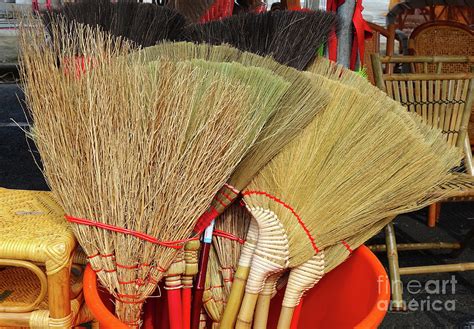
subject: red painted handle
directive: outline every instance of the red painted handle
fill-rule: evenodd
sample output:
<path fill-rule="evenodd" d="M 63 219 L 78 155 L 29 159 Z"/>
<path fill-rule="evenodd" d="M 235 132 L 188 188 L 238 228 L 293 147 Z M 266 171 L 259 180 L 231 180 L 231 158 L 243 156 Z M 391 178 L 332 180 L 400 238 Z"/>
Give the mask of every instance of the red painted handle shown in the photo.
<path fill-rule="evenodd" d="M 169 317 L 170 329 L 183 329 L 182 316 L 182 306 L 181 293 L 181 289 L 171 289 L 167 290 L 168 302 L 168 311 Z"/>
<path fill-rule="evenodd" d="M 182 303 L 183 323 L 183 329 L 190 329 L 191 327 L 191 319 L 192 293 L 192 289 L 190 288 L 183 288 L 182 291 Z"/>
<path fill-rule="evenodd" d="M 209 253 L 211 245 L 210 243 L 202 243 L 201 253 L 200 257 L 199 266 L 199 273 L 197 279 L 193 300 L 192 314 L 191 321 L 191 329 L 199 329 L 200 319 L 200 312 L 202 305 L 202 299 L 204 290 L 207 271 L 207 267 L 209 258 Z"/>

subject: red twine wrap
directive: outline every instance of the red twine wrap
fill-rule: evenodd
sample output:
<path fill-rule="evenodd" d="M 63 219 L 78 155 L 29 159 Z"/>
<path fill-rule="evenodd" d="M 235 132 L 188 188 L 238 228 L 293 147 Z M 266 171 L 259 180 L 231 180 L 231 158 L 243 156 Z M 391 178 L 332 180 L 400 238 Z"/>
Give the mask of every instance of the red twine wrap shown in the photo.
<path fill-rule="evenodd" d="M 244 244 L 245 242 L 245 240 L 238 237 L 230 233 L 215 229 L 213 232 L 213 235 L 216 236 L 221 237 L 234 241 L 238 242 L 240 244 Z"/>
<path fill-rule="evenodd" d="M 82 225 L 101 228 L 106 230 L 124 234 L 133 236 L 140 239 L 151 243 L 170 248 L 175 249 L 179 249 L 183 248 L 184 244 L 190 241 L 197 240 L 198 237 L 191 238 L 173 241 L 161 241 L 151 236 L 144 233 L 139 232 L 108 224 L 102 223 L 87 219 L 78 218 L 67 215 L 65 217 L 69 222 L 77 224 Z"/>
<path fill-rule="evenodd" d="M 314 238 L 311 234 L 309 230 L 301 218 L 292 207 L 284 202 L 278 198 L 266 192 L 260 191 L 247 191 L 242 194 L 243 196 L 255 194 L 256 195 L 263 195 L 280 204 L 291 212 L 295 217 L 302 228 L 304 230 L 310 241 L 312 246 L 316 253 L 320 251 L 318 247 L 316 245 Z M 341 242 L 351 254 L 353 250 L 351 248 L 348 243 L 343 240 Z"/>

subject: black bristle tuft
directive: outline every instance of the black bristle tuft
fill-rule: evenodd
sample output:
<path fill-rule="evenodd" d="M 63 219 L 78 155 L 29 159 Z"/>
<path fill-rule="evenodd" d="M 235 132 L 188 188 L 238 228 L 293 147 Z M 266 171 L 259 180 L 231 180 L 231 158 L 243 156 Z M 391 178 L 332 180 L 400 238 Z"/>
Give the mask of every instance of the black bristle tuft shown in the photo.
<path fill-rule="evenodd" d="M 170 8 L 153 4 L 146 4 L 127 1 L 120 1 L 117 3 L 112 3 L 107 0 L 83 0 L 73 3 L 65 3 L 60 9 L 50 12 L 43 12 L 42 16 L 46 26 L 53 20 L 60 16 L 64 17 L 68 21 L 74 21 L 95 27 L 97 26 L 115 36 L 123 37 L 132 41 L 137 45 L 143 47 L 151 46 L 163 41 L 180 41 L 185 40 L 187 31 L 186 27 L 188 24 L 184 16 Z"/>
<path fill-rule="evenodd" d="M 330 32 L 336 28 L 337 22 L 336 16 L 331 13 L 320 11 L 278 11 L 274 12 L 267 12 L 259 14 L 249 13 L 234 16 L 217 21 L 201 24 L 195 24 L 188 29 L 190 41 L 205 42 L 212 44 L 229 44 L 244 51 L 248 51 L 261 55 L 269 55 L 281 63 L 302 70 L 310 64 L 318 54 L 318 49 L 327 42 Z"/>

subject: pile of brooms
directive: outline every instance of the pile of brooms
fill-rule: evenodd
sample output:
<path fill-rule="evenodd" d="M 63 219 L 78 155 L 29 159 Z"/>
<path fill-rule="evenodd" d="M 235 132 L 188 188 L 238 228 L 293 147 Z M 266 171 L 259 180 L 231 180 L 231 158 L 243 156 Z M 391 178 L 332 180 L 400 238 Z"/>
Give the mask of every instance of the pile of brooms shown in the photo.
<path fill-rule="evenodd" d="M 45 38 L 44 27 L 39 21 L 30 21 L 21 30 L 21 69 L 26 97 L 34 122 L 31 134 L 41 154 L 45 175 L 102 285 L 115 298 L 115 311 L 120 320 L 131 327 L 141 326 L 143 305 L 162 281 L 167 292 L 170 328 L 196 328 L 204 324 L 201 305 L 216 328 L 265 328 L 269 303 L 278 286 L 286 289 L 278 328 L 289 328 L 302 295 L 398 214 L 418 209 L 449 194 L 432 193 L 436 186 L 454 178 L 451 169 L 460 163 L 461 151 L 445 143 L 439 131 L 427 128 L 419 119 L 357 75 L 315 56 L 335 22 L 331 15 L 319 13 L 245 15 L 205 26 L 189 25 L 183 29 L 197 41 L 213 43 L 166 42 L 141 50 L 132 42 L 102 30 L 55 18 L 48 21 L 49 37 Z M 310 26 L 324 26 L 313 39 L 298 38 L 287 30 L 306 19 Z M 204 248 L 198 265 L 197 255 L 201 233 L 208 227 L 202 237 Z M 192 298 L 193 277 L 196 292 Z M 192 315 L 189 307 L 194 297 Z M 247 35 L 252 25 L 253 35 Z"/>

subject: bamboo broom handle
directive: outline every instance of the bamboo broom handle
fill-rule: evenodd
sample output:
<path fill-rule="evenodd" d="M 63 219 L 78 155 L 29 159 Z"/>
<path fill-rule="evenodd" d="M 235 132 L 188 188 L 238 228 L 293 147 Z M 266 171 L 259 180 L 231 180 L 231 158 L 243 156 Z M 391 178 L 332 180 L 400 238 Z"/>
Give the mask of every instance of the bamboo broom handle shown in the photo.
<path fill-rule="evenodd" d="M 295 308 L 300 304 L 303 294 L 310 289 L 321 279 L 324 274 L 325 263 L 324 260 L 324 252 L 322 250 L 307 261 L 291 270 L 286 289 L 278 324 L 278 329 L 290 329 L 292 324 L 292 319 Z"/>
<path fill-rule="evenodd" d="M 229 296 L 225 310 L 221 320 L 221 329 L 233 329 L 239 312 L 241 303 L 244 295 L 246 282 L 251 268 L 247 267 L 239 266 L 236 271 L 232 285 L 231 292 Z"/>
<path fill-rule="evenodd" d="M 272 298 L 276 292 L 276 287 L 277 283 L 283 272 L 279 272 L 268 277 L 258 299 L 255 312 L 254 327 L 256 329 L 266 329 L 267 327 L 268 316 L 269 312 L 270 304 Z"/>
<path fill-rule="evenodd" d="M 292 320 L 295 307 L 288 307 L 282 306 L 278 323 L 277 329 L 287 329 L 291 328 Z"/>
<path fill-rule="evenodd" d="M 221 329 L 230 329 L 234 328 L 237 317 L 244 294 L 247 279 L 249 275 L 252 258 L 255 250 L 258 237 L 258 225 L 255 219 L 252 219 L 249 226 L 246 241 L 242 247 L 241 254 L 239 261 L 239 265 L 234 275 L 234 280 L 232 284 L 231 290 L 224 313 L 221 320 Z"/>
<path fill-rule="evenodd" d="M 288 238 L 284 229 L 275 214 L 271 211 L 259 207 L 253 208 L 248 208 L 258 223 L 259 229 L 259 234 L 256 248 L 252 260 L 251 268 L 247 282 L 243 303 L 238 316 L 237 327 L 245 328 L 250 323 L 251 325 L 258 296 L 262 289 L 267 278 L 274 273 L 283 271 L 288 265 L 289 253 L 289 245 Z"/>
<path fill-rule="evenodd" d="M 292 318 L 291 327 L 289 328 L 294 329 L 298 329 L 299 320 L 301 312 L 304 299 L 302 298 L 300 302 L 296 308 L 294 310 Z"/>
<path fill-rule="evenodd" d="M 245 293 L 239 313 L 236 324 L 235 329 L 250 329 L 252 326 L 253 315 L 259 295 L 255 293 Z"/>

